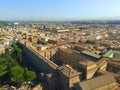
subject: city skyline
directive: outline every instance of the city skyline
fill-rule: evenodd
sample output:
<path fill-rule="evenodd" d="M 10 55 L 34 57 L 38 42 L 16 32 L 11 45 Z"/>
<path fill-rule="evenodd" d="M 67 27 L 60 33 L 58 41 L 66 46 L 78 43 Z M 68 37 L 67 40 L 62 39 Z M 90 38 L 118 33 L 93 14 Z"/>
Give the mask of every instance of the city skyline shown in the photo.
<path fill-rule="evenodd" d="M 97 20 L 114 19 L 120 19 L 120 12 L 118 12 L 120 9 L 120 4 L 119 6 L 120 1 L 118 0 L 83 0 L 58 0 L 60 1 L 52 0 L 25 0 L 18 0 L 20 1 L 12 0 L 11 1 L 5 0 L 1 0 L 0 7 L 1 14 L 0 15 L 0 20 L 36 20 L 47 21 L 45 20 L 51 21 L 68 20 Z"/>

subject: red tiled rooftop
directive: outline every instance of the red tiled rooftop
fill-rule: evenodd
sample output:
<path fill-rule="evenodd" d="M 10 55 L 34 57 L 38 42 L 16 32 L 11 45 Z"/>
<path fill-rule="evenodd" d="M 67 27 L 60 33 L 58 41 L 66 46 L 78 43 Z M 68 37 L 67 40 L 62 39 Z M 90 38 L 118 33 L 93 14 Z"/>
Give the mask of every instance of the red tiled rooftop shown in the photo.
<path fill-rule="evenodd" d="M 99 64 L 104 61 L 109 60 L 109 58 L 102 58 L 95 63 Z"/>

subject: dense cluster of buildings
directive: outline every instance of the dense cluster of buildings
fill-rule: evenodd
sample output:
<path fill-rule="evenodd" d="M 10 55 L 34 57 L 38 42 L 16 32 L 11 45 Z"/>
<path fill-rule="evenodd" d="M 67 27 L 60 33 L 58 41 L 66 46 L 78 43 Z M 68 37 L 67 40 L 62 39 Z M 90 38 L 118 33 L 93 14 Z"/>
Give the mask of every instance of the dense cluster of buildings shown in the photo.
<path fill-rule="evenodd" d="M 38 76 L 41 81 L 43 81 L 41 85 L 40 86 L 41 90 L 95 90 L 119 90 L 120 88 L 120 35 L 120 25 L 112 25 L 112 26 L 108 24 L 103 25 L 93 24 L 59 24 L 31 24 L 33 25 L 29 25 L 23 26 L 19 25 L 11 26 L 0 28 L 0 52 L 4 53 L 6 51 L 11 49 L 11 47 L 9 47 L 11 43 L 16 42 L 20 47 L 23 51 L 23 54 L 28 58 L 27 62 L 30 62 L 32 67 L 36 68 L 39 72 L 39 76 Z M 38 89 L 33 89 L 36 90 Z"/>

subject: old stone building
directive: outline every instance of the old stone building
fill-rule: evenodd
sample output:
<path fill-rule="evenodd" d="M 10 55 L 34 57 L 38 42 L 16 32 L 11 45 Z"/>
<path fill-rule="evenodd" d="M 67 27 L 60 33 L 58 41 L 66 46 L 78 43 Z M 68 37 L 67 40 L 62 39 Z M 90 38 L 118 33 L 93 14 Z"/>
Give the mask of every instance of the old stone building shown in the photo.
<path fill-rule="evenodd" d="M 104 74 L 106 75 L 102 75 L 89 80 L 84 81 L 76 84 L 75 86 L 76 90 L 117 90 L 118 88 L 118 84 L 117 84 L 115 79 L 114 78 L 111 74 Z"/>
<path fill-rule="evenodd" d="M 43 51 L 38 51 L 36 47 L 35 48 L 32 44 L 26 43 L 25 45 L 20 43 L 19 44 L 19 45 L 23 51 L 23 54 L 29 58 L 29 61 L 27 62 L 31 62 L 31 65 L 35 67 L 41 72 L 44 74 L 44 79 L 47 85 L 48 90 L 80 90 L 82 87 L 82 90 L 89 90 L 93 89 L 98 90 L 96 89 L 103 90 L 113 90 L 117 88 L 117 85 L 115 80 L 112 76 L 108 75 L 104 75 L 97 77 L 96 76 L 96 75 L 99 76 L 95 73 L 98 72 L 100 70 L 104 71 L 106 70 L 107 62 L 108 58 L 105 58 L 95 54 L 88 52 L 90 51 L 85 51 L 79 52 L 75 50 L 65 49 L 60 47 L 55 49 L 50 49 Z M 61 65 L 58 65 L 57 61 L 63 62 L 62 63 Z M 93 82 L 95 83 L 95 87 L 94 84 L 90 84 Z M 108 79 L 109 76 L 109 81 L 107 81 Z M 101 78 L 102 79 L 104 80 L 102 82 Z M 92 87 L 88 86 L 91 85 Z M 100 79 L 101 81 L 99 82 Z M 85 88 L 87 87 L 88 89 Z"/>
<path fill-rule="evenodd" d="M 5 45 L 1 44 L 0 45 L 0 54 L 3 53 L 5 53 Z"/>
<path fill-rule="evenodd" d="M 83 79 L 87 79 L 92 78 L 97 70 L 101 70 L 105 71 L 107 67 L 107 62 L 108 58 L 103 58 L 99 55 L 92 53 L 86 50 L 80 52 L 75 50 L 60 48 L 58 50 L 58 54 L 59 60 L 65 64 L 69 64 L 71 66 L 75 69 L 83 73 Z"/>
<path fill-rule="evenodd" d="M 108 61 L 108 63 L 107 70 L 111 72 L 112 72 L 116 73 L 120 71 L 120 59 L 112 58 Z"/>
<path fill-rule="evenodd" d="M 64 65 L 58 68 L 59 76 L 58 81 L 59 79 L 60 85 L 60 90 L 70 90 L 71 89 L 72 90 L 72 87 L 74 87 L 74 84 L 80 82 L 80 77 L 82 73 L 78 72 L 68 65 Z"/>
<path fill-rule="evenodd" d="M 79 62 L 79 70 L 83 72 L 82 79 L 89 79 L 93 77 L 96 72 L 98 68 L 96 63 L 92 61 L 88 60 L 84 61 Z"/>

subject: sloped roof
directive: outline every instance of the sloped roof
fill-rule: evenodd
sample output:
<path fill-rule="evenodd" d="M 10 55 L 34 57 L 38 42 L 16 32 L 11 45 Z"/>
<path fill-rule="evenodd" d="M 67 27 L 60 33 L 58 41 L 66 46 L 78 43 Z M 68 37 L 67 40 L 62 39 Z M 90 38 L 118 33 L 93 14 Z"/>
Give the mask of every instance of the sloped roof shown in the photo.
<path fill-rule="evenodd" d="M 58 70 L 60 70 L 63 74 L 69 78 L 73 77 L 80 74 L 80 72 L 78 72 L 68 65 L 64 65 L 58 68 Z"/>
<path fill-rule="evenodd" d="M 117 50 L 113 51 L 115 53 L 120 53 L 120 51 L 115 51 Z"/>
<path fill-rule="evenodd" d="M 99 64 L 105 61 L 109 60 L 109 58 L 104 57 L 102 58 L 95 63 Z"/>
<path fill-rule="evenodd" d="M 107 75 L 103 75 L 92 79 L 81 82 L 77 84 L 77 87 L 81 88 L 83 90 L 92 90 L 106 85 L 111 83 L 116 82 L 116 81 L 112 75 L 110 74 L 105 74 Z"/>
<path fill-rule="evenodd" d="M 78 45 L 73 48 L 79 51 L 82 51 L 88 48 L 85 48 L 87 47 L 80 45 Z"/>
<path fill-rule="evenodd" d="M 112 51 L 114 50 L 110 50 L 104 54 L 105 57 L 109 57 L 111 54 L 115 54 L 116 53 L 120 54 L 120 51 L 115 51 L 117 50 Z"/>
<path fill-rule="evenodd" d="M 109 57 L 112 53 L 113 55 L 113 52 L 114 51 L 110 50 L 104 54 L 105 57 Z"/>
<path fill-rule="evenodd" d="M 96 63 L 90 60 L 86 60 L 84 61 L 80 61 L 79 64 L 85 66 L 95 65 Z"/>
<path fill-rule="evenodd" d="M 99 59 L 101 56 L 97 54 L 95 54 L 86 50 L 82 51 L 82 55 L 83 54 L 96 58 Z"/>

